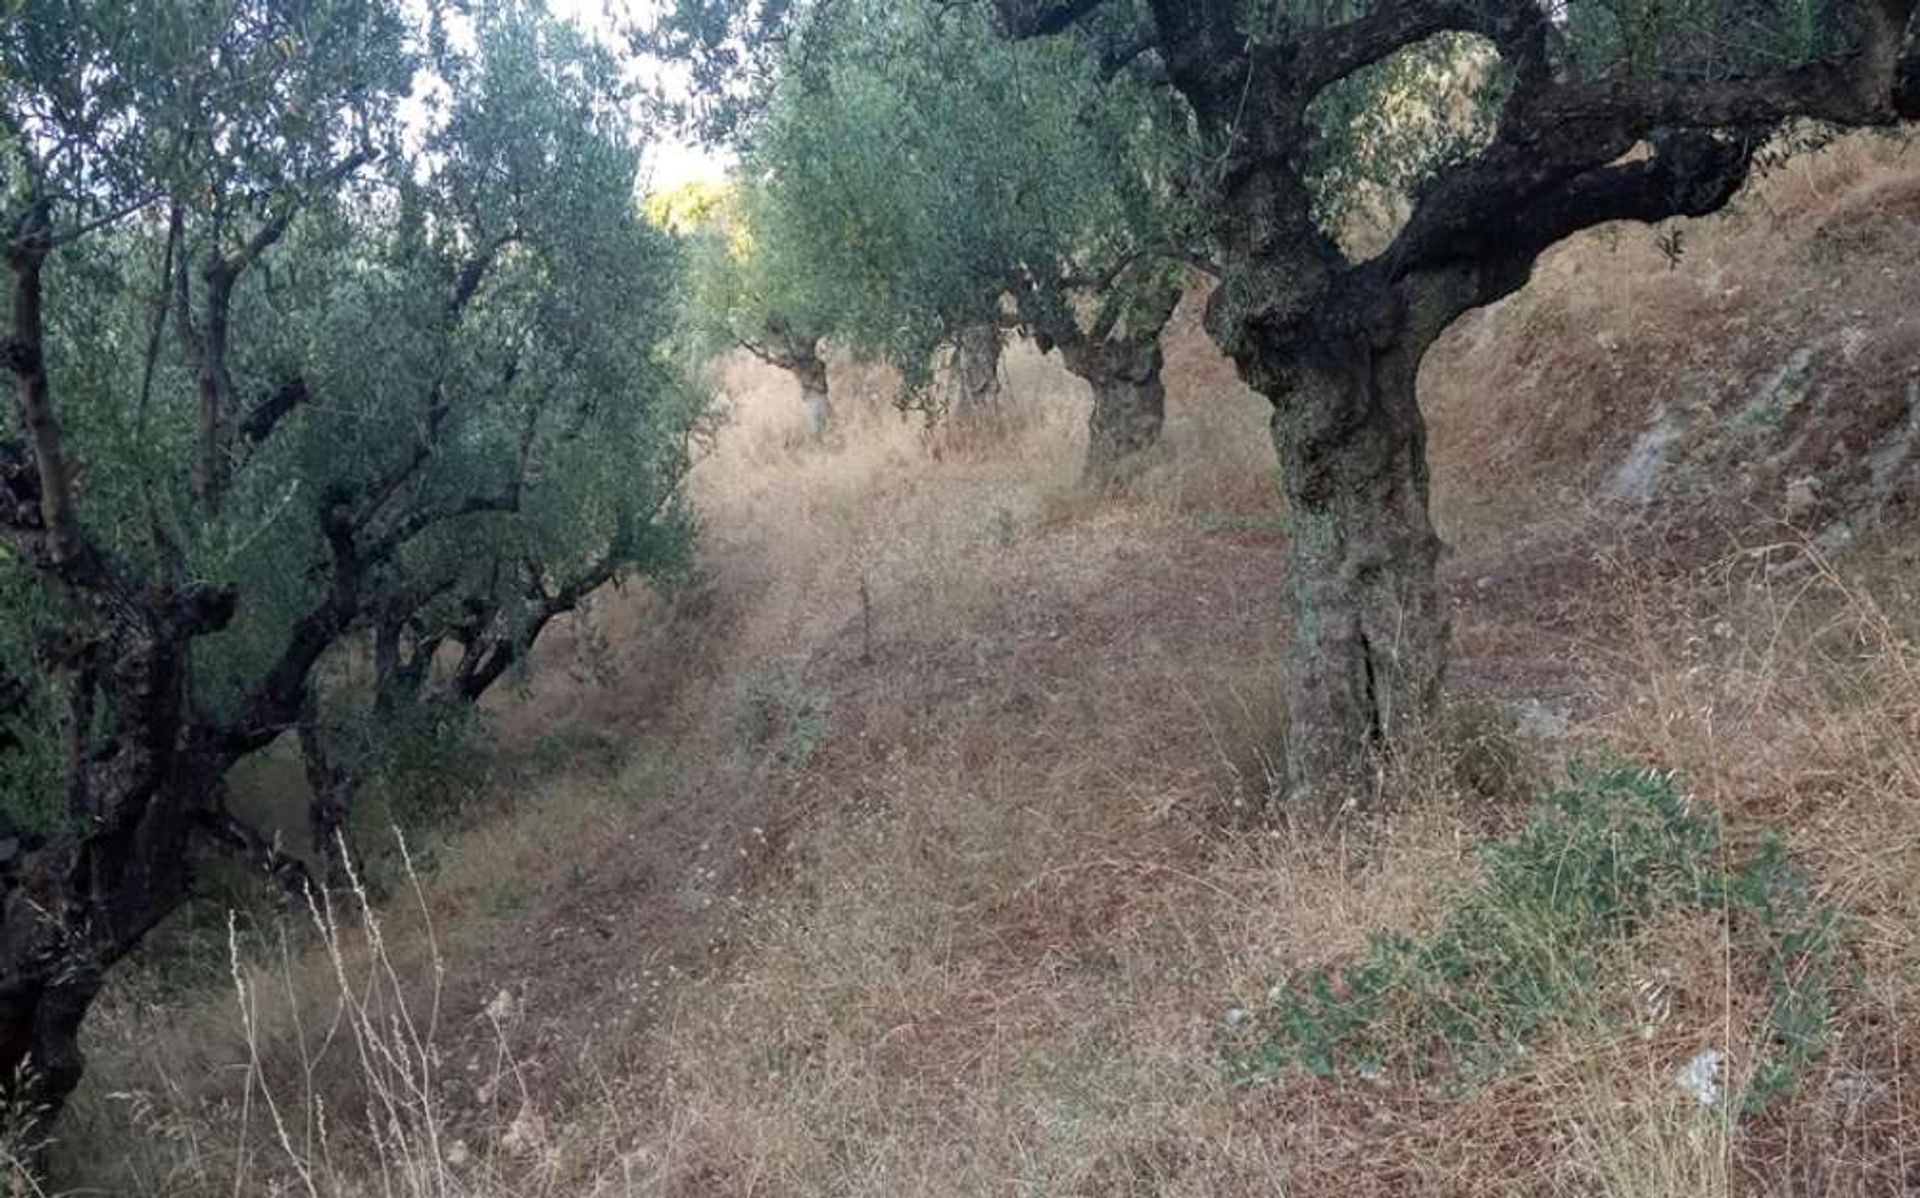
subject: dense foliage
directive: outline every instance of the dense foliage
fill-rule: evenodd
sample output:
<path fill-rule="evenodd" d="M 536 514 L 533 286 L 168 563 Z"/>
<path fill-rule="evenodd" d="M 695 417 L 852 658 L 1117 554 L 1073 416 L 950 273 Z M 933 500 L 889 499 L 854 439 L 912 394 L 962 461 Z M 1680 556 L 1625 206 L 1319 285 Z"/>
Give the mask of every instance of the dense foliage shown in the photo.
<path fill-rule="evenodd" d="M 1001 319 L 1004 296 L 1039 289 L 1039 322 L 1066 318 L 1057 308 L 1078 294 L 1125 307 L 1166 279 L 1165 264 L 1186 254 L 1191 231 L 1177 194 L 1192 150 L 1166 98 L 1128 80 L 1103 83 L 1096 60 L 1065 43 L 1013 46 L 998 38 L 977 8 L 943 12 L 926 6 L 847 2 L 823 9 L 788 53 L 791 64 L 755 136 L 749 161 L 766 181 L 763 224 L 796 255 L 792 269 L 826 282 L 827 321 L 850 345 L 891 360 L 911 377 L 923 377 L 936 347 L 962 326 Z"/>
<path fill-rule="evenodd" d="M 638 216 L 633 191 L 639 148 L 619 64 L 536 4 L 507 0 L 458 11 L 365 0 L 199 4 L 21 0 L 0 24 L 0 215 L 13 287 L 6 358 L 17 400 L 0 440 L 0 802 L 32 851 L 3 861 L 12 897 L 0 922 L 0 1042 L 9 1076 L 24 1058 L 54 1104 L 78 1076 L 72 1033 L 105 971 L 181 899 L 193 851 L 234 852 L 292 882 L 300 865 L 226 808 L 224 778 L 234 764 L 299 729 L 316 785 L 314 831 L 325 849 L 337 846 L 350 771 L 324 757 L 318 710 L 472 700 L 523 658 L 545 625 L 609 581 L 677 566 L 691 532 L 679 489 L 705 406 L 667 350 L 680 254 L 667 236 Z"/>

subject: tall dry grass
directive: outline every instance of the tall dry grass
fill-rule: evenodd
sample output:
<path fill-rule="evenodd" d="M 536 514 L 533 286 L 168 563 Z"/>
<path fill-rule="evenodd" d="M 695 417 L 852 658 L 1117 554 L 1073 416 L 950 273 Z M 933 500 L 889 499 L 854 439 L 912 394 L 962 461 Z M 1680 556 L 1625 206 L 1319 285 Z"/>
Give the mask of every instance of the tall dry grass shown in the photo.
<path fill-rule="evenodd" d="M 808 444 L 788 381 L 742 364 L 729 369 L 737 416 L 694 482 L 708 530 L 695 599 L 620 598 L 546 652 L 549 678 L 497 715 L 502 737 L 528 747 L 575 723 L 672 760 L 666 782 L 572 768 L 452 843 L 413 901 L 434 916 L 371 911 L 366 931 L 241 957 L 242 1020 L 230 988 L 113 1005 L 91 1039 L 97 1069 L 74 1144 L 98 1188 L 147 1194 L 722 1195 L 1859 1195 L 1903 1193 L 1910 1157 L 1920 742 L 1911 552 L 1892 539 L 1832 561 L 1795 544 L 1683 568 L 1626 538 L 1566 480 L 1604 471 L 1647 409 L 1640 376 L 1614 373 L 1615 353 L 1568 330 L 1589 317 L 1706 329 L 1726 305 L 1806 266 L 1753 214 L 1693 241 L 1709 276 L 1653 273 L 1635 241 L 1568 246 L 1529 295 L 1463 330 L 1429 396 L 1457 598 L 1459 709 L 1492 717 L 1453 724 L 1383 778 L 1380 812 L 1332 831 L 1267 827 L 1241 817 L 1266 783 L 1278 730 L 1283 529 L 1262 405 L 1205 346 L 1189 306 L 1170 354 L 1170 450 L 1127 496 L 1090 496 L 1077 488 L 1086 397 L 1056 365 L 1019 349 L 1005 363 L 1010 435 L 992 447 L 941 445 L 886 406 L 887 379 L 836 368 L 842 428 L 827 445 Z M 1673 1078 L 1704 1047 L 1724 1051 L 1735 1104 L 1758 1055 L 1767 1006 L 1737 962 L 1741 930 L 1713 911 L 1676 915 L 1622 937 L 1573 1010 L 1508 1070 L 1478 1085 L 1285 1072 L 1256 1086 L 1235 1085 L 1221 1038 L 1286 979 L 1355 959 L 1378 931 L 1427 931 L 1481 878 L 1478 845 L 1525 816 L 1524 792 L 1568 758 L 1611 752 L 1673 768 L 1729 821 L 1731 855 L 1777 833 L 1851 929 L 1827 1052 L 1790 1098 L 1751 1118 L 1698 1103 Z M 1853 215 L 1898 180 L 1865 150 L 1856 174 L 1789 175 L 1764 201 Z M 586 901 L 626 893 L 631 959 L 570 964 Z M 1515 706 L 1561 712 L 1535 735 L 1515 730 Z"/>

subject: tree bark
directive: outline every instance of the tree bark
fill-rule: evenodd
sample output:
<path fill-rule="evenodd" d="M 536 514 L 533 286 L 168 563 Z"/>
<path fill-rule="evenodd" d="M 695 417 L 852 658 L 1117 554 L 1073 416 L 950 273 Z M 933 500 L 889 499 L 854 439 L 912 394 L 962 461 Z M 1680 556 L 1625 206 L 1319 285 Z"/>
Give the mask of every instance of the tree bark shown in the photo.
<path fill-rule="evenodd" d="M 21 1124 L 11 1128 L 21 1165 L 33 1176 L 43 1176 L 54 1123 L 84 1073 L 84 1054 L 79 1043 L 79 1030 L 101 986 L 99 970 L 89 964 L 62 974 L 57 979 L 40 981 L 0 994 L 0 1029 L 4 1029 L 4 1039 L 0 1039 L 0 1058 L 12 1068 L 6 1088 L 10 1100 L 20 1111 Z"/>
<path fill-rule="evenodd" d="M 309 793 L 308 820 L 313 849 L 324 864 L 325 886 L 330 894 L 344 894 L 353 886 L 348 822 L 353 804 L 355 784 L 354 772 L 338 764 L 325 743 L 316 697 L 311 699 L 300 721 L 298 736 Z"/>
<path fill-rule="evenodd" d="M 830 398 L 826 364 L 813 347 L 805 347 L 803 351 L 795 354 L 789 369 L 799 384 L 809 435 L 816 439 L 824 437 L 834 424 L 834 415 Z"/>
<path fill-rule="evenodd" d="M 994 434 L 1002 430 L 1003 420 L 999 368 L 1003 347 L 999 328 L 995 324 L 985 323 L 964 327 L 956 337 L 952 369 L 952 399 L 947 417 L 959 428 L 967 433 Z"/>
<path fill-rule="evenodd" d="M 1165 390 L 1162 376 L 1163 354 L 1156 340 L 1144 344 L 1127 340 L 1112 340 L 1070 347 L 1064 356 L 1070 370 L 1089 383 L 1094 395 L 1083 476 L 1090 484 L 1107 485 L 1125 480 L 1140 465 L 1142 455 L 1158 443 L 1165 421 Z"/>
<path fill-rule="evenodd" d="M 1414 395 L 1419 353 L 1404 348 L 1374 349 L 1363 344 L 1319 351 L 1273 399 L 1272 433 L 1290 506 L 1289 576 L 1294 627 L 1287 672 L 1287 797 L 1296 800 L 1343 802 L 1364 794 L 1366 775 L 1384 749 L 1404 741 L 1439 704 L 1449 633 L 1447 613 L 1438 578 L 1441 543 L 1431 523 L 1424 423 Z"/>

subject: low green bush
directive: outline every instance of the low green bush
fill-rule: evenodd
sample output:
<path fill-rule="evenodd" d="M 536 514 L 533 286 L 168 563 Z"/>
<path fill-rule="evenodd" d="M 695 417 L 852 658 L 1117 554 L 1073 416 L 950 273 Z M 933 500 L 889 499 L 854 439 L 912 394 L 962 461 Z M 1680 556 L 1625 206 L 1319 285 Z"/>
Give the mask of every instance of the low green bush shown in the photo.
<path fill-rule="evenodd" d="M 1691 911 L 1723 912 L 1742 963 L 1764 973 L 1772 994 L 1765 1037 L 1745 1091 L 1748 1106 L 1759 1106 L 1788 1089 L 1826 1046 L 1842 929 L 1835 910 L 1815 899 L 1805 877 L 1772 841 L 1744 865 L 1727 863 L 1719 815 L 1686 800 L 1671 774 L 1629 767 L 1573 770 L 1569 785 L 1547 799 L 1518 833 L 1485 844 L 1483 881 L 1460 897 L 1431 935 L 1380 934 L 1358 961 L 1311 971 L 1275 986 L 1263 1005 L 1237 1021 L 1226 1054 L 1228 1069 L 1240 1081 L 1256 1081 L 1297 1065 L 1319 1076 L 1375 1075 L 1390 1068 L 1428 1075 L 1444 1071 L 1467 1082 L 1496 1073 L 1524 1053 L 1527 1042 L 1552 1025 L 1597 1014 L 1593 995 L 1610 953 L 1638 929 L 1663 916 Z"/>

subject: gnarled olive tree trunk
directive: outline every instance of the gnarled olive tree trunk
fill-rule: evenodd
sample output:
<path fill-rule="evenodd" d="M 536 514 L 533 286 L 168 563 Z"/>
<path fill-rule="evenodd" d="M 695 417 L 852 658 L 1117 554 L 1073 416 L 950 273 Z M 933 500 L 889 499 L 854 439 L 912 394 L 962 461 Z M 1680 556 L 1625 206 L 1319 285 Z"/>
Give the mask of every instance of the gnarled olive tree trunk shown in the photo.
<path fill-rule="evenodd" d="M 999 369 L 1003 348 L 1000 327 L 989 322 L 964 327 L 956 337 L 952 368 L 952 397 L 947 416 L 961 431 L 970 434 L 993 435 L 1004 427 Z"/>
<path fill-rule="evenodd" d="M 1424 424 L 1415 397 L 1416 354 L 1351 345 L 1321 349 L 1273 396 L 1272 433 L 1291 513 L 1288 567 L 1294 628 L 1285 680 L 1289 726 L 1285 757 L 1293 798 L 1358 794 L 1376 749 L 1402 741 L 1439 703 L 1449 630 L 1446 605 L 1436 573 L 1442 545 L 1431 524 Z"/>
<path fill-rule="evenodd" d="M 824 437 L 833 425 L 834 417 L 830 396 L 826 363 L 813 347 L 807 347 L 803 353 L 796 355 L 789 369 L 799 383 L 809 435 L 816 439 Z"/>
<path fill-rule="evenodd" d="M 1164 357 L 1159 340 L 1181 298 L 1181 287 L 1166 279 L 1131 292 L 1118 287 L 1118 272 L 1104 281 L 1091 327 L 1084 327 L 1071 297 L 1076 285 L 1062 279 L 1022 279 L 1014 294 L 1022 318 L 1043 354 L 1057 348 L 1067 369 L 1090 385 L 1094 399 L 1082 479 L 1099 486 L 1122 482 L 1140 465 L 1141 455 L 1158 443 L 1165 424 Z"/>
<path fill-rule="evenodd" d="M 1846 125 L 1885 125 L 1920 114 L 1920 67 L 1907 34 L 1916 0 L 1859 0 L 1834 6 L 1854 29 L 1854 45 L 1826 60 L 1702 84 L 1640 62 L 1623 77 L 1596 81 L 1571 74 L 1556 50 L 1564 30 L 1538 0 L 1480 0 L 1473 4 L 1378 3 L 1328 23 L 1277 15 L 1256 31 L 1236 3 L 1155 1 L 1141 35 L 1190 107 L 1201 136 L 1225 149 L 1201 195 L 1223 278 L 1209 304 L 1206 327 L 1249 384 L 1273 403 L 1272 433 L 1294 512 L 1289 566 L 1295 626 L 1289 680 L 1288 794 L 1298 797 L 1351 798 L 1380 751 L 1391 751 L 1438 706 L 1449 629 L 1436 571 L 1441 550 L 1428 511 L 1424 434 L 1414 391 L 1421 355 L 1454 319 L 1520 289 L 1543 250 L 1579 230 L 1622 219 L 1649 222 L 1719 211 L 1742 186 L 1769 129 L 1804 117 Z M 1447 31 L 1485 38 L 1511 78 L 1485 145 L 1440 169 L 1411 197 L 1411 212 L 1390 244 L 1372 257 L 1350 257 L 1316 221 L 1314 101 L 1326 91 L 1400 52 Z M 1108 6 L 1098 0 L 998 0 L 1002 21 L 1014 38 L 1057 34 Z"/>
<path fill-rule="evenodd" d="M 1140 462 L 1140 455 L 1158 443 L 1165 423 L 1165 389 L 1162 377 L 1164 358 L 1157 340 L 1112 339 L 1098 342 L 1086 340 L 1062 347 L 1067 368 L 1090 385 L 1094 397 L 1083 476 L 1088 482 L 1103 484 L 1122 480 Z"/>
<path fill-rule="evenodd" d="M 762 333 L 755 336 L 736 336 L 737 343 L 760 360 L 791 374 L 799 385 L 809 434 L 816 439 L 823 437 L 832 426 L 834 418 L 829 391 L 828 370 L 820 348 L 822 338 L 798 331 L 785 315 L 777 312 L 767 315 Z"/>

